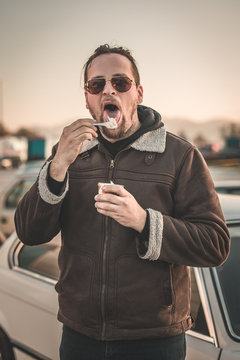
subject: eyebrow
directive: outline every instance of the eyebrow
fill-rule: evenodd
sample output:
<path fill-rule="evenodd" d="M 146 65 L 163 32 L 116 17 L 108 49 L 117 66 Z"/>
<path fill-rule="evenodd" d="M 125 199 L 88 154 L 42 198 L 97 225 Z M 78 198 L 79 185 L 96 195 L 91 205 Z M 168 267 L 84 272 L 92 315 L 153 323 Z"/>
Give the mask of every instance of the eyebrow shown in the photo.
<path fill-rule="evenodd" d="M 120 77 L 121 76 L 128 77 L 128 75 L 124 73 L 116 73 L 111 75 L 113 76 L 111 77 Z M 106 78 L 104 76 L 100 75 L 98 76 L 93 77 L 90 79 L 101 79 Z"/>
<path fill-rule="evenodd" d="M 127 76 L 128 78 L 128 75 L 124 73 L 115 73 L 117 74 L 113 74 L 113 76 Z"/>

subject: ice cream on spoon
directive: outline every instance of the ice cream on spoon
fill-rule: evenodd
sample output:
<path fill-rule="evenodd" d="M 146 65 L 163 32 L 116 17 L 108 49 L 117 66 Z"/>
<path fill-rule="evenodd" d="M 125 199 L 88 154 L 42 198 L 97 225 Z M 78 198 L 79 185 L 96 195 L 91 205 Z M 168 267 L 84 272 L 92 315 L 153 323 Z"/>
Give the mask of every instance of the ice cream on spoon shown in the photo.
<path fill-rule="evenodd" d="M 118 127 L 116 120 L 114 117 L 109 117 L 107 114 L 108 121 L 101 123 L 94 123 L 94 126 L 106 126 L 107 128 L 114 129 Z"/>

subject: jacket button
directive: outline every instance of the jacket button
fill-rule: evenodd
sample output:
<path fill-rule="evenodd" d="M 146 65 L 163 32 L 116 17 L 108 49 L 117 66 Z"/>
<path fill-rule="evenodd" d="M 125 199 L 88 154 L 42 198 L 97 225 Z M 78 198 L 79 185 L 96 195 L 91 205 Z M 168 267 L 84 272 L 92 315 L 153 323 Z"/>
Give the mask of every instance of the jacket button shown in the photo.
<path fill-rule="evenodd" d="M 145 157 L 145 162 L 147 165 L 151 165 L 153 162 L 155 158 L 155 154 L 149 153 L 151 154 L 146 154 Z"/>

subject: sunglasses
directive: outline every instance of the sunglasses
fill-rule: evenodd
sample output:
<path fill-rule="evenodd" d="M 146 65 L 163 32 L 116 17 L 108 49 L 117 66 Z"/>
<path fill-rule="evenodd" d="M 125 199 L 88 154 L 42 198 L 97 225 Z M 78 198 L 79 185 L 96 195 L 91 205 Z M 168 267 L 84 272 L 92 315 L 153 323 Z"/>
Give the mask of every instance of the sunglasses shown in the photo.
<path fill-rule="evenodd" d="M 107 80 L 103 78 L 98 78 L 92 79 L 87 81 L 85 85 L 85 90 L 89 92 L 91 94 L 98 94 L 103 90 L 105 86 L 107 81 L 110 81 L 112 86 L 116 91 L 121 92 L 126 92 L 131 88 L 133 81 L 134 80 L 132 80 L 126 76 L 120 76 L 116 77 L 113 77 L 109 80 Z"/>

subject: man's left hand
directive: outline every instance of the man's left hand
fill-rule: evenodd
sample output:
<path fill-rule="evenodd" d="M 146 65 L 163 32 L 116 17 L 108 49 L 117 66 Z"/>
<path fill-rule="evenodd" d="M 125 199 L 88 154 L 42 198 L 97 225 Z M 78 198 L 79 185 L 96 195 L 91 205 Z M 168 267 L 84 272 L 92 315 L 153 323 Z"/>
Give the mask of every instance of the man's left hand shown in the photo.
<path fill-rule="evenodd" d="M 100 214 L 108 216 L 112 218 L 122 225 L 128 227 L 132 228 L 138 231 L 138 232 L 142 232 L 145 225 L 147 215 L 145 210 L 141 207 L 133 196 L 125 189 L 119 185 L 114 184 L 112 185 L 105 185 L 103 188 L 104 194 L 97 194 L 95 197 L 95 206 Z"/>

